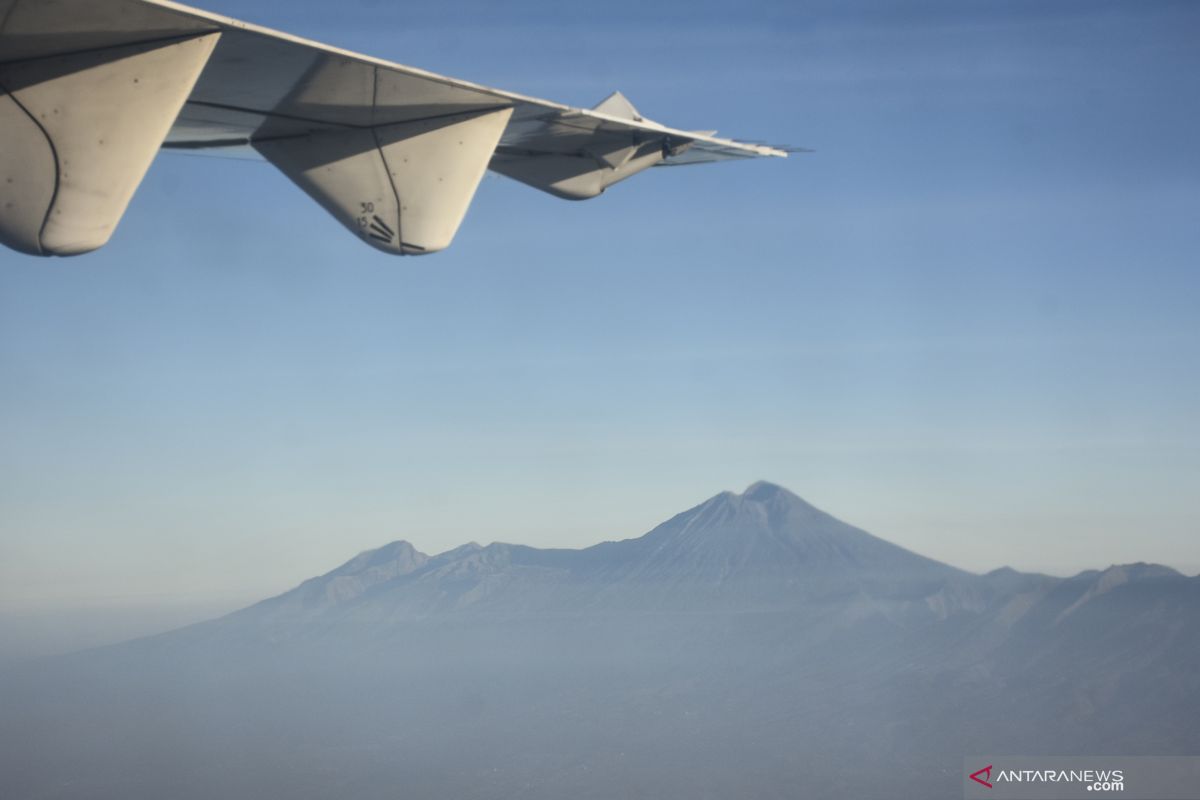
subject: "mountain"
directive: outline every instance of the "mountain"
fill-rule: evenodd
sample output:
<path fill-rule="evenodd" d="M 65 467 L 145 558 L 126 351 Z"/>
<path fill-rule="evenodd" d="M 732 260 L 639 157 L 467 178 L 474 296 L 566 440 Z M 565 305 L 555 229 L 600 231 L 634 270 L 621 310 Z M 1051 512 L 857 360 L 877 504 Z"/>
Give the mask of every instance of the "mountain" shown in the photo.
<path fill-rule="evenodd" d="M 766 482 L 757 482 L 740 495 L 727 491 L 669 520 L 639 539 L 598 545 L 582 553 L 605 567 L 605 574 L 620 581 L 705 583 L 716 584 L 744 581 L 770 581 L 780 587 L 829 580 L 838 581 L 887 580 L 893 576 L 938 580 L 962 573 L 957 570 L 884 541 L 824 513 L 783 488 Z"/>
<path fill-rule="evenodd" d="M 1116 565 L 1064 579 L 1001 568 L 981 576 L 923 557 L 839 521 L 777 485 L 759 482 L 739 494 L 724 492 L 668 520 L 643 536 L 576 550 L 473 543 L 431 556 L 401 540 L 363 553 L 295 589 L 219 619 L 136 642 L 41 662 L 0 675 L 0 797 L 292 797 L 428 798 L 563 797 L 961 797 L 961 757 L 984 752 L 1186 754 L 1200 746 L 1200 580 L 1151 564 Z"/>
<path fill-rule="evenodd" d="M 875 596 L 923 597 L 953 583 L 970 579 L 968 573 L 903 549 L 838 520 L 777 485 L 759 481 L 740 495 L 726 491 L 676 516 L 639 538 L 608 542 L 579 550 L 545 550 L 510 544 L 467 545 L 430 557 L 401 540 L 359 555 L 328 573 L 235 615 L 236 621 L 296 621 L 335 617 L 411 619 L 452 612 L 471 613 L 609 610 L 718 608 L 722 610 L 794 609 L 819 601 L 865 593 Z"/>

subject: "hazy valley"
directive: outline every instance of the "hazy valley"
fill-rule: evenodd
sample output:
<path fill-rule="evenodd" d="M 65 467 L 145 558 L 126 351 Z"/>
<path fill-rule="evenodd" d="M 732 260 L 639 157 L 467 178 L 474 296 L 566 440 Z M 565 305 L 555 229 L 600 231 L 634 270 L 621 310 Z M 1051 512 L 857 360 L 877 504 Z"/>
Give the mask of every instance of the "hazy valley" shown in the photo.
<path fill-rule="evenodd" d="M 0 794 L 6 798 L 397 797 L 961 797 L 961 758 L 972 753 L 1187 755 L 1200 749 L 1200 580 L 1154 564 L 1116 566 L 1063 579 L 1002 569 L 980 576 L 919 556 L 836 520 L 778 486 L 759 482 L 741 494 L 722 493 L 637 538 L 576 550 L 546 550 L 506 544 L 474 545 L 426 556 L 402 540 L 362 554 L 293 590 L 213 621 L 125 644 L 6 668 L 0 675 Z"/>

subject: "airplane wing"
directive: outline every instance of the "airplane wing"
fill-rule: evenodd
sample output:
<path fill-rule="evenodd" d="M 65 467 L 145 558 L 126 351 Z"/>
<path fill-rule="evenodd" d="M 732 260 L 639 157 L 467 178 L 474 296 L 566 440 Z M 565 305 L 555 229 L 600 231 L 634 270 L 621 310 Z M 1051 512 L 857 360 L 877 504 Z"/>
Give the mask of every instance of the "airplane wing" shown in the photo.
<path fill-rule="evenodd" d="M 360 55 L 165 0 L 0 0 L 0 244 L 34 255 L 76 255 L 106 244 L 159 149 L 262 158 L 277 167 L 359 238 L 375 248 L 392 254 L 424 254 L 444 249 L 452 241 L 486 169 L 565 199 L 587 199 L 649 167 L 760 157 L 785 157 L 788 150 L 716 137 L 714 133 L 674 129 L 646 119 L 618 92 L 591 109 L 575 108 Z"/>

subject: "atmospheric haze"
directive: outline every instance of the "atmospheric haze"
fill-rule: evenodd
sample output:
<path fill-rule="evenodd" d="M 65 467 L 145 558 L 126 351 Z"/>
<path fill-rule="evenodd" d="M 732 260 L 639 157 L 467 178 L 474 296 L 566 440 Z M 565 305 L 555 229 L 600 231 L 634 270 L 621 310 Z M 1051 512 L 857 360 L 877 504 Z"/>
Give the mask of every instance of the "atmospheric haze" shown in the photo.
<path fill-rule="evenodd" d="M 831 797 L 959 797 L 961 757 L 978 752 L 1189 754 L 1199 742 L 1200 580 L 1151 563 L 1116 566 L 1063 579 L 1002 568 L 979 576 L 913 553 L 832 518 L 779 486 L 758 482 L 741 494 L 724 492 L 635 538 L 572 551 L 471 543 L 431 557 L 401 540 L 362 554 L 290 591 L 215 620 L 130 643 L 9 667 L 3 674 L 0 727 L 0 794 L 14 798 L 247 798 L 267 796 L 392 798 Z"/>

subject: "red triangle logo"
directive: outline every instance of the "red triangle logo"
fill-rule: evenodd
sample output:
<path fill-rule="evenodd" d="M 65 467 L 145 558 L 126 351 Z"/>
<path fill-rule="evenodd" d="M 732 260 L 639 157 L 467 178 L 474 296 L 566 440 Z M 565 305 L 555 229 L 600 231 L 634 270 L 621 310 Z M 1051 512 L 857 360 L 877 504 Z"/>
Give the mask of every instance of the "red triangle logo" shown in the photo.
<path fill-rule="evenodd" d="M 970 779 L 988 788 L 993 788 L 993 784 L 990 782 L 991 772 L 994 766 L 989 764 L 988 766 L 969 775 Z M 981 775 L 986 777 L 981 778 Z"/>

